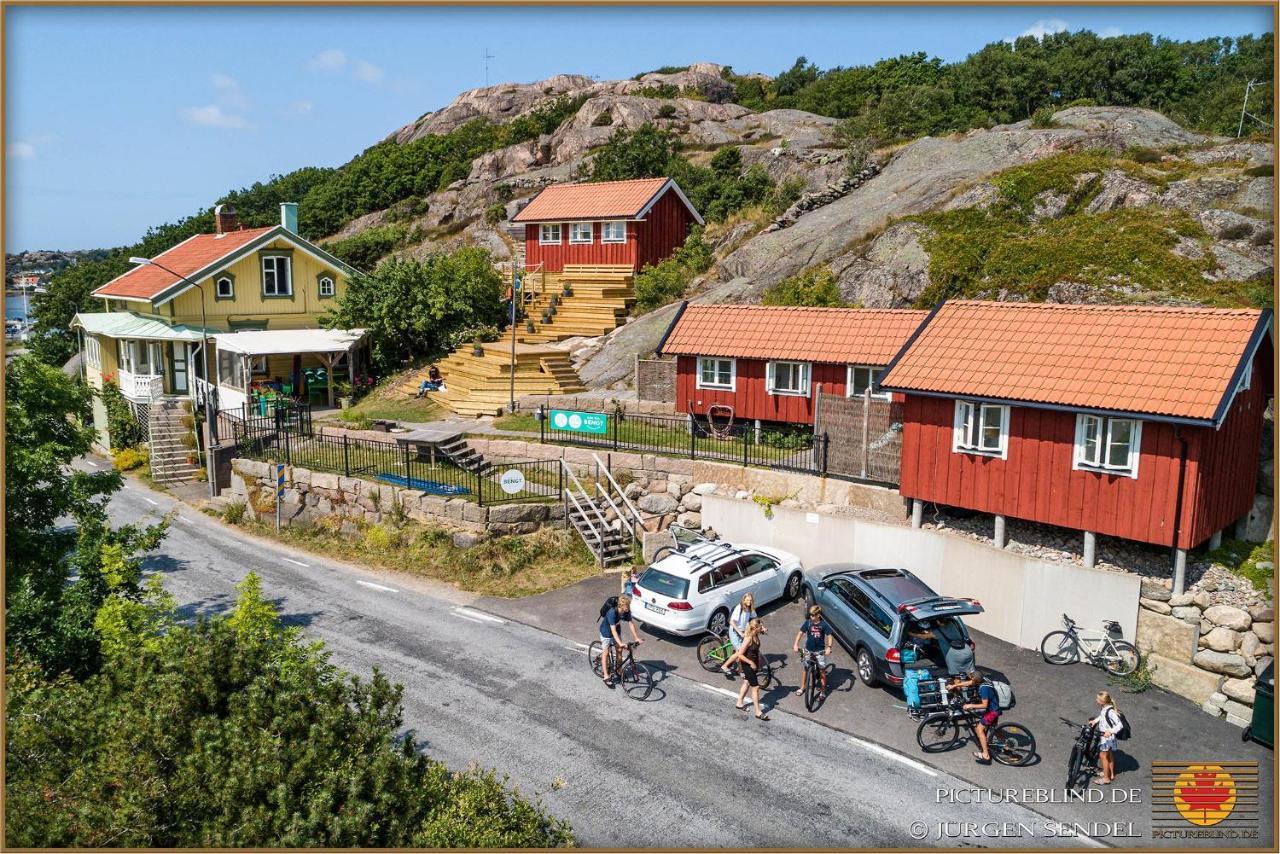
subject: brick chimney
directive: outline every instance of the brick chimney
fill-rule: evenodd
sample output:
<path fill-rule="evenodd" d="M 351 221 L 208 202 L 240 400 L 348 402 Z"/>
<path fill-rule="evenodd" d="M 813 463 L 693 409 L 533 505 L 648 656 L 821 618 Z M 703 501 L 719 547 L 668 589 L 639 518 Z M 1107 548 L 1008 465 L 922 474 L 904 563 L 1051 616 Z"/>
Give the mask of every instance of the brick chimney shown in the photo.
<path fill-rule="evenodd" d="M 215 207 L 214 211 L 216 230 L 217 235 L 221 235 L 239 230 L 239 226 L 235 210 L 231 205 L 220 204 Z"/>

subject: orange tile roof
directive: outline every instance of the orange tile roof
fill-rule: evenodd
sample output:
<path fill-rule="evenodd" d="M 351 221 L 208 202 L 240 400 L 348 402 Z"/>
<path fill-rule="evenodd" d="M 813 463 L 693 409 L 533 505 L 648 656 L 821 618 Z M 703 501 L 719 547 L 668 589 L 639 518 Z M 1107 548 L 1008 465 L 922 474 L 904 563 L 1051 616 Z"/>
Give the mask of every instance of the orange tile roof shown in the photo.
<path fill-rule="evenodd" d="M 786 359 L 843 364 L 886 365 L 928 314 L 924 311 L 892 309 L 822 308 L 746 305 L 691 305 L 687 306 L 664 343 L 661 351 L 667 354 L 717 356 L 763 359 Z"/>
<path fill-rule="evenodd" d="M 652 178 L 621 181 L 554 185 L 545 188 L 513 218 L 511 222 L 535 222 L 609 218 L 631 218 L 639 214 L 667 183 L 668 178 Z"/>
<path fill-rule="evenodd" d="M 1213 421 L 1263 316 L 1259 310 L 1109 305 L 1080 305 L 951 301 L 942 305 L 903 352 L 880 383 L 885 388 Z"/>
<path fill-rule="evenodd" d="M 207 234 L 196 235 L 156 256 L 153 260 L 185 276 L 189 276 L 250 243 L 276 227 L 270 226 L 229 232 L 225 235 Z M 140 265 L 94 290 L 94 297 L 129 297 L 147 299 L 154 298 L 178 282 L 178 278 L 154 266 Z"/>

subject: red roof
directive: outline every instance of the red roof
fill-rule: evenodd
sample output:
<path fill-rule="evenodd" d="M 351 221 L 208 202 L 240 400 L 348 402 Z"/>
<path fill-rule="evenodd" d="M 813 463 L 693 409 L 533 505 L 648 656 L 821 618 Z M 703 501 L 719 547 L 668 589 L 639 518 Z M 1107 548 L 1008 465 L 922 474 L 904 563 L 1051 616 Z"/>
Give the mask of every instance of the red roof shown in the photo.
<path fill-rule="evenodd" d="M 250 243 L 275 228 L 270 226 L 229 232 L 223 235 L 199 234 L 154 257 L 153 260 L 185 276 L 190 276 Z M 177 277 L 152 265 L 140 265 L 96 289 L 92 295 L 102 297 L 129 297 L 143 299 L 155 298 L 181 280 Z"/>
<path fill-rule="evenodd" d="M 924 310 L 784 307 L 749 305 L 692 305 L 687 305 L 662 346 L 664 354 L 715 356 L 761 359 L 781 359 L 844 364 L 887 365 L 928 314 Z"/>
<path fill-rule="evenodd" d="M 1175 417 L 1213 421 L 1264 317 L 1260 310 L 1108 305 L 1077 305 L 954 301 L 942 304 L 881 380 L 881 386 L 897 391 L 913 391 Z"/>
<path fill-rule="evenodd" d="M 660 193 L 670 180 L 666 177 L 622 181 L 553 185 L 545 188 L 528 203 L 511 221 L 521 223 L 614 218 L 636 218 Z"/>

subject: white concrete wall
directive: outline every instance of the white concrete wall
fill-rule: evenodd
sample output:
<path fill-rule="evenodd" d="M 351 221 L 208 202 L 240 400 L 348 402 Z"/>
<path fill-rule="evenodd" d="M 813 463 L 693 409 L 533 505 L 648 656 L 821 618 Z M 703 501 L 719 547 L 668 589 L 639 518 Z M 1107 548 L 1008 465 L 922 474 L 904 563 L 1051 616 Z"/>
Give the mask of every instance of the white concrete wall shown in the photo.
<path fill-rule="evenodd" d="M 978 598 L 985 613 L 964 619 L 972 628 L 1025 648 L 1038 649 L 1044 634 L 1059 627 L 1064 611 L 1084 627 L 1100 628 L 1104 619 L 1114 619 L 1123 627 L 1125 637 L 1135 637 L 1140 583 L 1137 576 L 1036 560 L 955 534 L 775 507 L 772 520 L 764 519 L 763 508 L 753 502 L 708 494 L 702 504 L 702 522 L 728 540 L 778 547 L 798 554 L 806 568 L 836 561 L 907 568 L 940 594 Z"/>

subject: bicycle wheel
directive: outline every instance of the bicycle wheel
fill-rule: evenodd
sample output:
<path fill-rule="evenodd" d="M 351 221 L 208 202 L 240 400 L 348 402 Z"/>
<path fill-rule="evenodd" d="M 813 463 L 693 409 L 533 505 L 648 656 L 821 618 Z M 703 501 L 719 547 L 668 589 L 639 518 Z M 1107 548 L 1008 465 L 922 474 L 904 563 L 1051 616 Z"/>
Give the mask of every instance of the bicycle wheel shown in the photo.
<path fill-rule="evenodd" d="M 1103 651 L 1101 658 L 1101 662 L 1105 670 L 1113 676 L 1126 676 L 1136 671 L 1139 667 L 1141 659 L 1140 653 L 1134 645 L 1126 641 L 1116 640 L 1110 642 L 1110 648 Z"/>
<path fill-rule="evenodd" d="M 1056 665 L 1070 664 L 1078 662 L 1080 658 L 1080 651 L 1077 639 L 1074 635 L 1064 631 L 1049 632 L 1042 640 L 1041 647 L 1042 658 L 1048 663 Z"/>
<path fill-rule="evenodd" d="M 1008 766 L 1021 766 L 1030 761 L 1035 755 L 1035 739 L 1031 732 L 1025 727 L 1019 724 L 1012 723 L 997 726 L 988 736 L 988 745 L 991 756 L 995 761 Z"/>
<path fill-rule="evenodd" d="M 757 679 L 760 690 L 766 690 L 774 683 L 775 679 L 773 673 L 772 666 L 765 655 L 761 652 L 760 659 L 761 665 L 757 672 Z"/>
<path fill-rule="evenodd" d="M 699 642 L 697 649 L 698 661 L 704 669 L 710 672 L 717 672 L 732 654 L 732 648 L 728 641 L 725 637 L 712 633 L 707 633 Z"/>
<path fill-rule="evenodd" d="M 650 695 L 653 689 L 653 681 L 651 672 L 646 665 L 630 660 L 623 664 L 621 669 L 622 683 L 624 690 L 629 697 L 638 701 L 646 700 Z"/>
<path fill-rule="evenodd" d="M 920 724 L 917 730 L 917 741 L 922 750 L 927 753 L 937 753 L 952 750 L 959 746 L 963 742 L 958 722 L 947 714 L 942 712 L 929 715 Z"/>
<path fill-rule="evenodd" d="M 820 705 L 821 689 L 817 666 L 811 666 L 807 668 L 808 676 L 804 698 L 806 707 L 809 712 L 815 712 Z"/>
<path fill-rule="evenodd" d="M 1079 744 L 1074 744 L 1068 762 L 1066 785 L 1067 791 L 1079 791 L 1084 789 L 1088 779 L 1084 772 L 1085 752 Z"/>
<path fill-rule="evenodd" d="M 597 677 L 603 677 L 602 664 L 601 666 L 602 645 L 600 641 L 596 640 L 589 645 L 587 652 L 590 666 Z"/>

